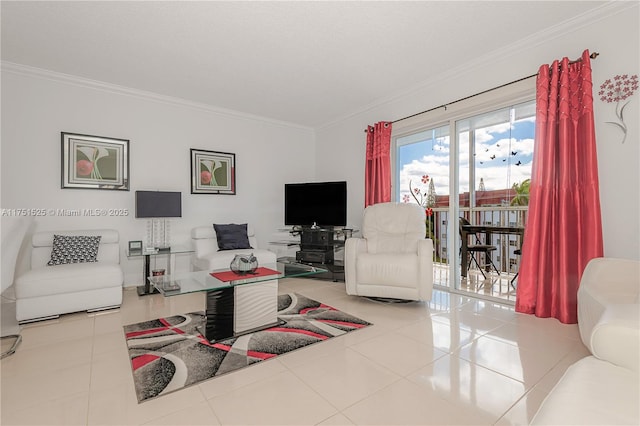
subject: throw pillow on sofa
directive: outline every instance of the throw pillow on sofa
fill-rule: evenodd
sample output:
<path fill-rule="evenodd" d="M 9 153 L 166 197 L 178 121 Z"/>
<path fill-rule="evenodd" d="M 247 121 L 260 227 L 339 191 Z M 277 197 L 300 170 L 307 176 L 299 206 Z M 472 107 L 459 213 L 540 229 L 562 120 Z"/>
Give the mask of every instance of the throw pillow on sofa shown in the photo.
<path fill-rule="evenodd" d="M 216 233 L 216 237 L 219 251 L 227 250 L 246 249 L 250 249 L 252 248 L 249 241 L 247 230 L 247 223 L 243 224 L 214 224 L 213 226 Z"/>
<path fill-rule="evenodd" d="M 101 236 L 79 236 L 57 235 L 54 234 L 51 257 L 47 265 L 52 266 L 65 264 L 78 263 L 97 262 L 97 257 Z"/>

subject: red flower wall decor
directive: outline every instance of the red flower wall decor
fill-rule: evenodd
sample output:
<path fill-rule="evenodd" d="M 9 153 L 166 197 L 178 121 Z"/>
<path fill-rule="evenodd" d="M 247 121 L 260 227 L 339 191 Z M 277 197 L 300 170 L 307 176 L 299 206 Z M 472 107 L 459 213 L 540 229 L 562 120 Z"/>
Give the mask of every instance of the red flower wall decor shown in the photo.
<path fill-rule="evenodd" d="M 627 128 L 624 122 L 624 109 L 630 101 L 624 102 L 621 106 L 621 102 L 633 95 L 638 88 L 638 75 L 631 75 L 625 74 L 613 76 L 613 79 L 607 79 L 600 87 L 598 94 L 603 102 L 611 103 L 616 102 L 616 108 L 615 112 L 619 122 L 608 121 L 607 123 L 612 124 L 620 128 L 623 132 L 623 137 L 622 144 L 625 141 L 627 133 Z"/>

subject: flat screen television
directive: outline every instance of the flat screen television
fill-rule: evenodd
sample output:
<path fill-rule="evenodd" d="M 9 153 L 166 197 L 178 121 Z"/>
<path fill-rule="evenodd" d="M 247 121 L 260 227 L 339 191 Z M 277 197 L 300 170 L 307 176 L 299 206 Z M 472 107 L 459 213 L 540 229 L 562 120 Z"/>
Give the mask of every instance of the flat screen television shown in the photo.
<path fill-rule="evenodd" d="M 295 183 L 285 184 L 285 225 L 294 226 L 311 226 L 315 225 L 324 227 L 347 226 L 347 181 L 342 181 L 329 182 Z"/>
<path fill-rule="evenodd" d="M 181 192 L 153 191 L 136 191 L 135 196 L 135 218 L 162 218 L 181 217 Z"/>

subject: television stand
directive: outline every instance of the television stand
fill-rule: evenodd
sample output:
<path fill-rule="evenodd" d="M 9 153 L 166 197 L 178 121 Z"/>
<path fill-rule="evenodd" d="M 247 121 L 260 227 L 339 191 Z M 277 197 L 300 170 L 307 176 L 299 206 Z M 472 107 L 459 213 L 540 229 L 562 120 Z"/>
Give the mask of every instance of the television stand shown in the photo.
<path fill-rule="evenodd" d="M 308 227 L 304 227 L 299 231 L 300 239 L 300 249 L 296 254 L 296 259 L 301 261 L 325 264 L 332 264 L 334 259 L 334 228 L 323 228 L 316 226 Z"/>
<path fill-rule="evenodd" d="M 282 231 L 287 231 L 291 235 L 299 238 L 299 242 L 284 241 L 280 242 L 272 242 L 270 244 L 292 246 L 299 246 L 299 250 L 295 253 L 295 257 L 287 257 L 286 261 L 320 266 L 329 270 L 328 274 L 317 275 L 313 278 L 319 278 L 330 279 L 334 281 L 344 280 L 343 250 L 346 239 L 351 237 L 356 230 L 349 228 L 327 227 L 295 227 Z"/>
<path fill-rule="evenodd" d="M 333 247 L 326 249 L 316 249 L 300 250 L 296 252 L 296 261 L 304 263 L 317 263 L 325 265 L 334 263 L 334 251 Z"/>

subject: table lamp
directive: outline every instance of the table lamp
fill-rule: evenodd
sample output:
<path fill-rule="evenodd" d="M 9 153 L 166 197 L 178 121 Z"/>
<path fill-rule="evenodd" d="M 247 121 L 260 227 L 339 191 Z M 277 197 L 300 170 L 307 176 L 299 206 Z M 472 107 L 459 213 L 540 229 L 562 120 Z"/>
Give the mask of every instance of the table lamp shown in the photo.
<path fill-rule="evenodd" d="M 181 217 L 181 192 L 151 191 L 136 191 L 135 196 L 135 218 L 148 218 L 145 248 L 157 250 L 161 252 L 166 251 L 170 251 L 170 228 L 168 218 Z"/>

